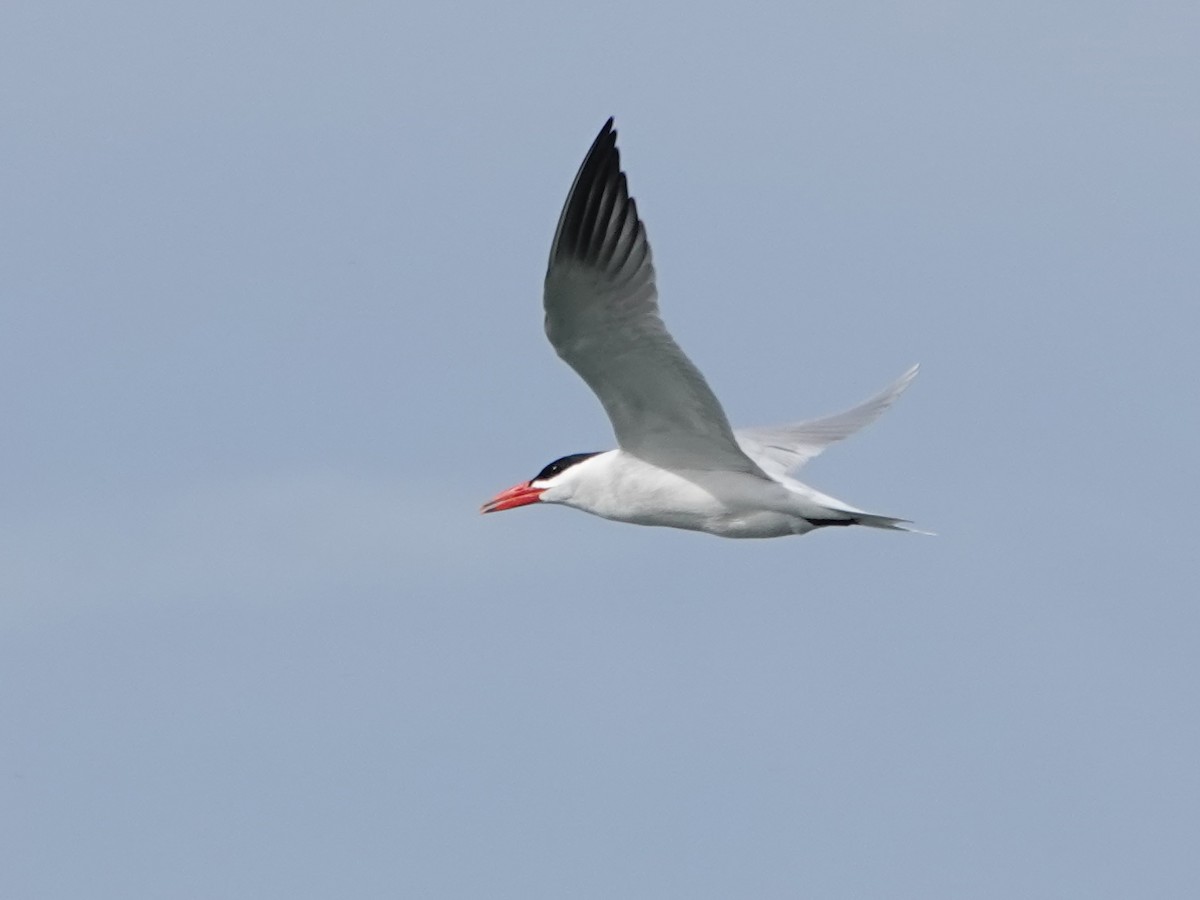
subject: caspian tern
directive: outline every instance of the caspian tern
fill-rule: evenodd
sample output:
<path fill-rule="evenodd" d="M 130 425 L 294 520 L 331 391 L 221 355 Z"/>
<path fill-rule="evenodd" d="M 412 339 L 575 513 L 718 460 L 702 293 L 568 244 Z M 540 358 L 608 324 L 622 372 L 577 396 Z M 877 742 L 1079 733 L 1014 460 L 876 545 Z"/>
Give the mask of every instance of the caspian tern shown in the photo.
<path fill-rule="evenodd" d="M 599 398 L 613 426 L 619 449 L 565 456 L 547 465 L 533 478 L 499 494 L 481 508 L 484 514 L 537 503 L 561 504 L 616 521 L 697 530 L 724 537 L 762 538 L 806 533 L 819 527 L 857 525 L 911 531 L 905 520 L 868 513 L 819 492 L 788 476 L 790 472 L 880 416 L 908 386 L 918 372 L 915 365 L 888 388 L 855 408 L 836 415 L 778 427 L 734 431 L 703 376 L 673 340 L 660 318 L 650 246 L 621 166 L 611 117 L 591 145 L 568 194 L 552 242 L 544 289 L 545 331 L 557 354 L 581 376 Z"/>

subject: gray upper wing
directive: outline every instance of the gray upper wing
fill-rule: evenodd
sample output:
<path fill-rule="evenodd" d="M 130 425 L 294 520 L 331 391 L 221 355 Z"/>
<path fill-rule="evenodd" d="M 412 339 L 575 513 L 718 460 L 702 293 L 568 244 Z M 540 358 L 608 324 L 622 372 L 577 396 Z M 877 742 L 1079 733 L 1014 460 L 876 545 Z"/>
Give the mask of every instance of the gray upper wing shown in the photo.
<path fill-rule="evenodd" d="M 913 366 L 898 379 L 878 394 L 859 405 L 842 413 L 792 424 L 771 427 L 739 429 L 735 432 L 737 440 L 745 452 L 765 471 L 774 476 L 781 476 L 800 467 L 823 451 L 828 445 L 846 438 L 872 422 L 891 406 L 917 375 L 919 366 Z"/>
<path fill-rule="evenodd" d="M 576 176 L 561 213 L 550 252 L 544 295 L 546 334 L 559 356 L 584 379 L 601 401 L 611 421 L 620 448 L 649 462 L 671 468 L 722 469 L 764 474 L 739 446 L 720 404 L 703 377 L 671 337 L 660 318 L 650 244 L 621 168 L 612 118 L 599 133 Z"/>

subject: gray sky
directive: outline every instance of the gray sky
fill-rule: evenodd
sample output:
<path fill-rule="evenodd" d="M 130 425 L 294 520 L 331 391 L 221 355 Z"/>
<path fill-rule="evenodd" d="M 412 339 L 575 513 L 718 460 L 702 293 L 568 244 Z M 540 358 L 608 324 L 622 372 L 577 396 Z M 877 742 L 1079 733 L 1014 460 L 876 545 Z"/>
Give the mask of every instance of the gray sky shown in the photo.
<path fill-rule="evenodd" d="M 16 898 L 1026 898 L 1200 897 L 1200 656 L 1195 525 L 1200 254 L 1200 13 L 1195 3 L 933 3 L 538 4 L 8 3 L 0 14 L 0 422 L 0 896 Z M 740 425 L 768 424 L 841 410 L 921 361 L 917 384 L 877 425 L 810 465 L 804 480 L 848 501 L 940 532 L 934 539 L 853 529 L 757 543 L 618 525 L 557 508 L 479 517 L 478 503 L 563 454 L 612 446 L 601 408 L 541 335 L 540 286 L 551 233 L 575 169 L 606 116 L 616 115 L 626 167 L 654 246 L 665 318 Z"/>

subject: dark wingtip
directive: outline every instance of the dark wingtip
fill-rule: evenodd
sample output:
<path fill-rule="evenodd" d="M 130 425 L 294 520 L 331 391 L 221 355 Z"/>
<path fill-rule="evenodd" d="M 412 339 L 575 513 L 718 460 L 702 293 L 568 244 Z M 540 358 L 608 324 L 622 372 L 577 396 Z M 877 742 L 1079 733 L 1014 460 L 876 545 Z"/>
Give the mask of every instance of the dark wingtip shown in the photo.
<path fill-rule="evenodd" d="M 644 272 L 650 280 L 654 272 L 649 266 L 649 249 L 636 205 L 629 195 L 627 180 L 621 168 L 621 159 L 613 117 L 609 117 L 592 143 L 576 175 L 563 207 L 551 246 L 548 273 L 558 261 L 572 260 L 595 269 L 595 274 L 615 283 L 623 283 L 636 272 Z"/>
<path fill-rule="evenodd" d="M 615 127 L 615 120 L 613 116 L 609 116 L 593 143 L 593 147 L 599 146 L 601 142 L 611 138 L 613 144 L 615 145 L 617 134 Z"/>

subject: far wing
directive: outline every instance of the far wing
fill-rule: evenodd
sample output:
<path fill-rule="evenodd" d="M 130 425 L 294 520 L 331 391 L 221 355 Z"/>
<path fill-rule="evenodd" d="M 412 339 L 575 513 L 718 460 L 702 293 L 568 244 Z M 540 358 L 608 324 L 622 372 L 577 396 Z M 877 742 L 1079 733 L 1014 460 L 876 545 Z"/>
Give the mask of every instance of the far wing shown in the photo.
<path fill-rule="evenodd" d="M 779 476 L 799 468 L 818 455 L 829 445 L 847 437 L 874 421 L 899 397 L 916 376 L 920 366 L 914 366 L 889 387 L 865 402 L 847 411 L 826 417 L 782 426 L 736 430 L 735 434 L 740 446 L 763 470 L 772 475 Z"/>
<path fill-rule="evenodd" d="M 675 469 L 730 470 L 764 474 L 738 445 L 725 414 L 702 375 L 673 340 L 660 318 L 650 246 L 621 166 L 611 118 L 595 140 L 577 174 L 562 211 L 551 248 L 544 294 L 546 334 L 559 356 L 577 372 L 601 400 L 622 449 L 649 462 Z"/>

